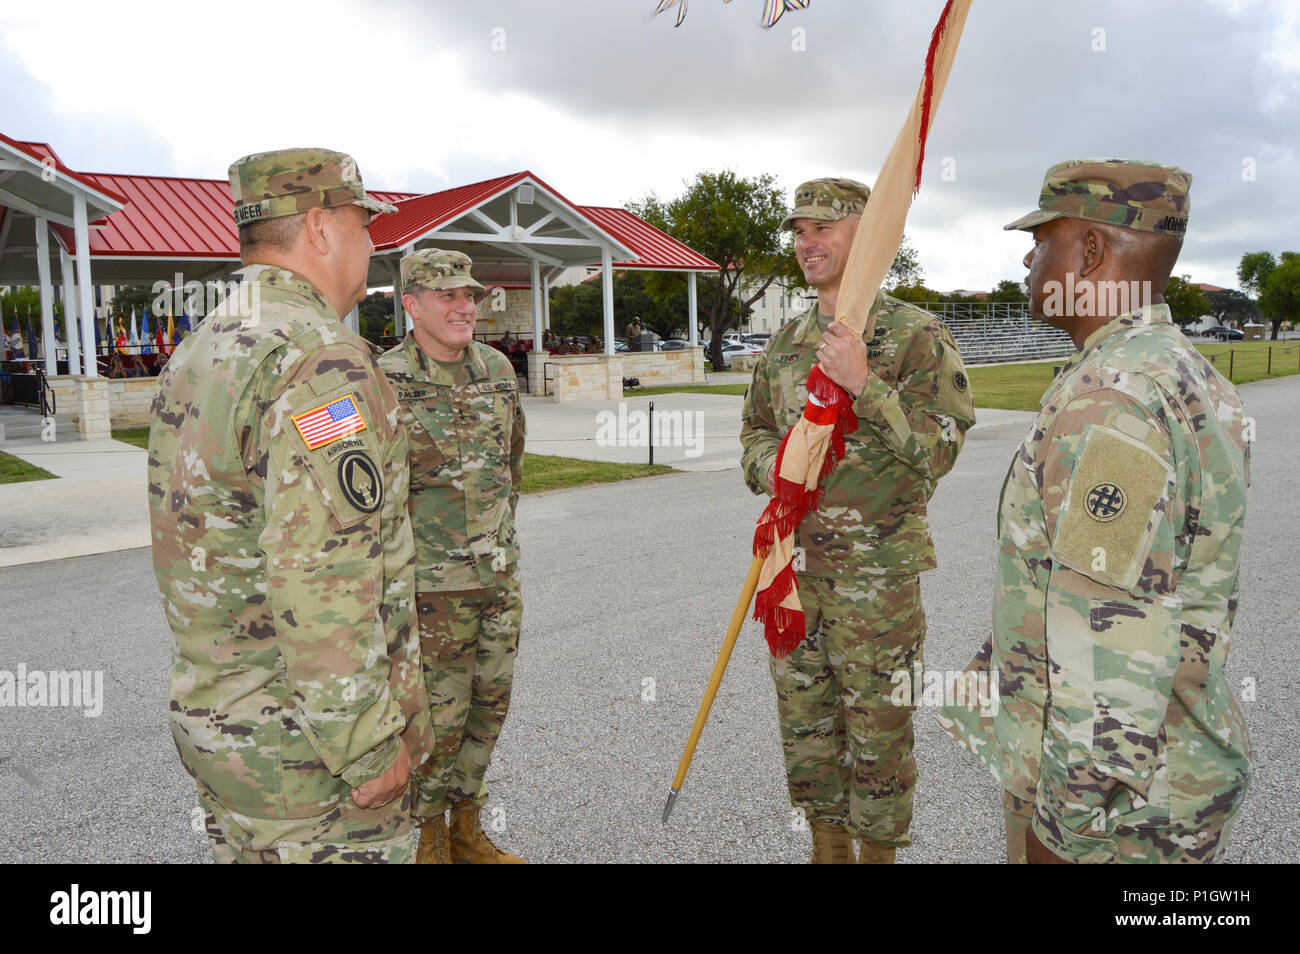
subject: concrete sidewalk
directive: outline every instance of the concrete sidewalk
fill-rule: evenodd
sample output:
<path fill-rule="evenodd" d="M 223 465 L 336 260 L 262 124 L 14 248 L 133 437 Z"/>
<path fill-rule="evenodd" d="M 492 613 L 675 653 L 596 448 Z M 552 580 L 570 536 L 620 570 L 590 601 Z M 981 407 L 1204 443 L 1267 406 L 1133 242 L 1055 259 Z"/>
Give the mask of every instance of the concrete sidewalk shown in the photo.
<path fill-rule="evenodd" d="M 62 438 L 49 444 L 34 438 L 6 442 L 3 450 L 57 475 L 59 479 L 0 485 L 0 567 L 150 546 L 146 485 L 146 451 L 117 441 L 81 441 Z M 543 398 L 524 397 L 528 431 L 526 452 L 604 462 L 645 463 L 649 458 L 649 404 L 653 400 L 659 437 L 654 450 L 654 461 L 688 472 L 720 471 L 739 467 L 742 448 L 739 439 L 742 396 L 680 393 L 641 396 L 631 391 L 623 401 L 559 403 Z M 979 410 L 977 429 L 1033 420 L 1032 412 Z"/>
<path fill-rule="evenodd" d="M 54 442 L 42 442 L 38 437 L 6 442 L 2 450 L 56 475 L 59 479 L 0 485 L 0 567 L 150 546 L 146 490 L 146 451 L 114 440 L 84 441 L 61 438 Z"/>

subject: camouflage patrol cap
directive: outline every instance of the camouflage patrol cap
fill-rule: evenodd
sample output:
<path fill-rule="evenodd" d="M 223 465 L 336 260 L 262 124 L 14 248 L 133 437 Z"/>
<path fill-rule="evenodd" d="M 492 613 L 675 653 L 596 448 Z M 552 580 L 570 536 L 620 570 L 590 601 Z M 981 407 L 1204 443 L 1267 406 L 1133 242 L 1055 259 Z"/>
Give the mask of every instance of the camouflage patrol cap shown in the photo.
<path fill-rule="evenodd" d="M 862 213 L 870 193 L 869 187 L 860 182 L 845 178 L 819 178 L 802 183 L 794 192 L 794 210 L 782 221 L 781 230 L 790 230 L 796 219 L 807 218 L 825 221 L 836 221 L 849 215 Z"/>
<path fill-rule="evenodd" d="M 1186 230 L 1190 205 L 1189 192 L 1192 176 L 1180 168 L 1147 161 L 1111 159 L 1082 159 L 1057 163 L 1047 171 L 1041 191 L 1038 209 L 1005 226 L 1005 230 L 1030 230 L 1048 221 L 1067 216 L 1121 226 L 1137 230 L 1182 236 Z"/>
<path fill-rule="evenodd" d="M 443 290 L 463 287 L 484 288 L 469 275 L 472 261 L 468 255 L 457 251 L 430 248 L 404 255 L 400 263 L 402 287 L 404 293 L 415 285 L 434 290 Z"/>
<path fill-rule="evenodd" d="M 368 198 L 354 160 L 348 154 L 319 148 L 294 148 L 249 155 L 234 162 L 228 171 L 230 185 L 235 201 L 234 218 L 238 226 L 270 218 L 299 214 L 314 207 L 333 208 L 349 205 L 356 205 L 372 213 L 396 212 L 396 208 Z"/>

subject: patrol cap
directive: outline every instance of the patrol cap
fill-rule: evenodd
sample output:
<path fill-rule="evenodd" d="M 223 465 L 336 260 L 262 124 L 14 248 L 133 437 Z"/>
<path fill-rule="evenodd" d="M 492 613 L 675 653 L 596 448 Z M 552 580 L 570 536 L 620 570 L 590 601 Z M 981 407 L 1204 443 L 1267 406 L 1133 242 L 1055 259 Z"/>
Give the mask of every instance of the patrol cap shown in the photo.
<path fill-rule="evenodd" d="M 345 153 L 319 148 L 293 148 L 249 155 L 234 162 L 228 171 L 230 185 L 235 201 L 234 217 L 238 227 L 261 220 L 298 214 L 315 207 L 335 208 L 347 205 L 356 205 L 372 213 L 394 213 L 397 208 L 368 198 L 354 159 Z"/>
<path fill-rule="evenodd" d="M 484 288 L 469 275 L 472 261 L 468 255 L 458 251 L 429 248 L 404 255 L 400 262 L 401 280 L 403 292 L 415 285 L 434 290 L 443 290 L 463 287 Z"/>
<path fill-rule="evenodd" d="M 1004 226 L 1005 230 L 1030 230 L 1048 221 L 1067 216 L 1085 219 L 1143 231 L 1182 236 L 1186 230 L 1190 205 L 1189 192 L 1192 176 L 1180 168 L 1147 161 L 1112 159 L 1078 159 L 1055 164 L 1047 171 L 1041 191 L 1038 209 Z"/>
<path fill-rule="evenodd" d="M 790 230 L 796 219 L 807 218 L 825 221 L 836 221 L 849 215 L 862 213 L 870 193 L 869 187 L 855 180 L 844 178 L 819 178 L 802 183 L 794 192 L 794 210 L 782 221 L 781 230 Z"/>

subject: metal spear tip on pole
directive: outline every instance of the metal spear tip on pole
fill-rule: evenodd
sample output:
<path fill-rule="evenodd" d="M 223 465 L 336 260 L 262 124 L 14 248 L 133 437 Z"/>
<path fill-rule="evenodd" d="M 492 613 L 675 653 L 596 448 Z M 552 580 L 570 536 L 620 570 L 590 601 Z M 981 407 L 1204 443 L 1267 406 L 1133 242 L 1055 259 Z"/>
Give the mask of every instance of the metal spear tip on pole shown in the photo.
<path fill-rule="evenodd" d="M 679 794 L 679 790 L 675 789 L 671 789 L 667 797 L 662 818 L 662 823 L 667 824 L 676 800 Z"/>

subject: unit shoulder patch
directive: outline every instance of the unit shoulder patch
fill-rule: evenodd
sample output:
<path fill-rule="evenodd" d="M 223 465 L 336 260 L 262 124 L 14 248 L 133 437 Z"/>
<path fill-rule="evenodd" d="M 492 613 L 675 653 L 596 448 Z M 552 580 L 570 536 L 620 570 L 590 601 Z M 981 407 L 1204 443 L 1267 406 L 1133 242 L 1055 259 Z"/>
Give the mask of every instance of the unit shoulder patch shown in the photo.
<path fill-rule="evenodd" d="M 1081 444 L 1065 492 L 1052 540 L 1050 554 L 1053 560 L 1106 586 L 1132 590 L 1139 581 L 1168 504 L 1167 495 L 1175 474 L 1171 465 L 1150 446 L 1117 428 L 1089 423 L 1083 427 Z"/>
<path fill-rule="evenodd" d="M 377 467 L 367 452 L 362 450 L 348 452 L 339 457 L 336 470 L 339 489 L 347 503 L 362 513 L 372 513 L 379 509 L 383 499 L 383 484 Z"/>

